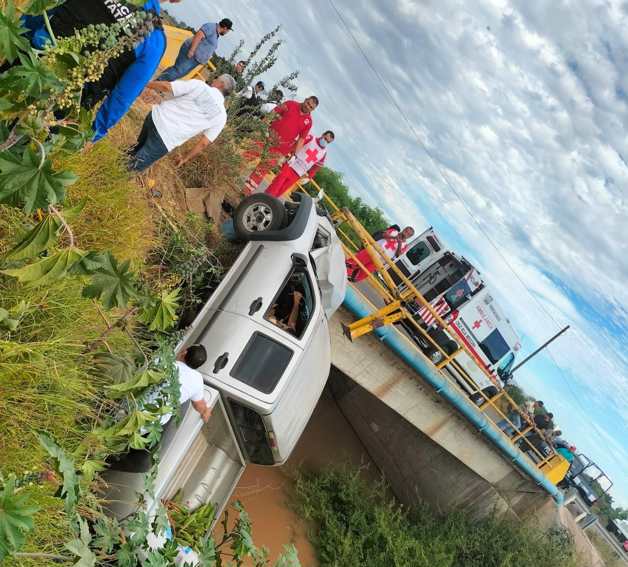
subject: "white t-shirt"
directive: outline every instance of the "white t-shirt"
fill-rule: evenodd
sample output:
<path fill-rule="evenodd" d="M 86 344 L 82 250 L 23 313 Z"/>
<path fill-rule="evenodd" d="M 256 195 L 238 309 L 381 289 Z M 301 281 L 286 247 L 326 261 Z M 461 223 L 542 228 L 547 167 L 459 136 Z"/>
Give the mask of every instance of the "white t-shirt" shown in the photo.
<path fill-rule="evenodd" d="M 152 107 L 152 116 L 154 124 L 169 152 L 201 132 L 212 142 L 216 139 L 226 124 L 227 116 L 223 94 L 217 89 L 208 85 L 202 80 L 178 80 L 170 83 L 175 97 Z"/>
<path fill-rule="evenodd" d="M 273 102 L 267 102 L 263 104 L 262 104 L 260 108 L 261 112 L 265 114 L 267 114 L 273 111 L 277 106 L 277 104 Z"/>
<path fill-rule="evenodd" d="M 176 360 L 176 364 L 178 371 L 178 377 L 180 388 L 179 397 L 180 406 L 189 400 L 194 401 L 199 401 L 203 399 L 203 379 L 201 373 L 191 368 L 182 362 Z M 158 397 L 160 389 L 156 389 L 145 396 L 143 403 L 148 405 Z M 171 419 L 172 413 L 166 413 L 160 419 L 161 424 L 164 425 Z"/>

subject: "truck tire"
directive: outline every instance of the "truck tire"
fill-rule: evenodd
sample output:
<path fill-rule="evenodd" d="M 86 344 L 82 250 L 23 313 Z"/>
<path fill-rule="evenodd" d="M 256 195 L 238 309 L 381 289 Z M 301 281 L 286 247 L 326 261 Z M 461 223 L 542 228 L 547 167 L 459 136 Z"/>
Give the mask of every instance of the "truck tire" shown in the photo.
<path fill-rule="evenodd" d="M 279 200 L 263 193 L 251 195 L 245 198 L 238 206 L 235 212 L 234 221 L 234 226 L 237 237 L 246 241 L 254 239 L 259 233 L 279 230 L 283 226 L 286 214 L 286 210 L 284 204 Z"/>

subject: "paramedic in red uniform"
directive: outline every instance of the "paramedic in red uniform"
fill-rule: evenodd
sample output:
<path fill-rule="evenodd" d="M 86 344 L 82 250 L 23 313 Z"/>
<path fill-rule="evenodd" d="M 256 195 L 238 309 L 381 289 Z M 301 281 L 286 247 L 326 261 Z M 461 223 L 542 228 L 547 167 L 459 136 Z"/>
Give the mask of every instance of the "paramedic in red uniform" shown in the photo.
<path fill-rule="evenodd" d="M 270 125 L 270 134 L 273 145 L 269 148 L 267 157 L 259 163 L 246 182 L 245 193 L 252 193 L 269 170 L 276 164 L 280 158 L 299 151 L 303 145 L 312 125 L 311 113 L 315 110 L 319 102 L 317 96 L 310 96 L 301 103 L 294 101 L 287 101 L 277 107 L 272 111 L 278 115 Z M 263 145 L 260 141 L 257 149 L 245 154 L 248 159 L 257 159 L 261 156 Z"/>
<path fill-rule="evenodd" d="M 384 232 L 382 239 L 377 240 L 377 243 L 390 258 L 394 260 L 406 252 L 408 248 L 407 240 L 414 235 L 414 229 L 411 227 L 406 227 L 401 232 L 391 227 Z M 363 249 L 356 254 L 354 259 L 349 259 L 346 263 L 348 280 L 354 282 L 358 282 L 367 278 L 368 274 L 373 273 L 377 268 L 367 249 Z M 355 260 L 359 260 L 362 265 L 367 269 L 366 273 Z"/>
<path fill-rule="evenodd" d="M 265 193 L 278 198 L 285 194 L 300 178 L 306 176 L 311 180 L 316 173 L 324 164 L 326 158 L 328 145 L 334 141 L 335 137 L 334 133 L 329 130 L 324 132 L 319 138 L 309 135 L 304 139 L 303 147 L 294 154 L 282 167 L 280 171 L 275 177 L 270 186 L 266 189 Z"/>

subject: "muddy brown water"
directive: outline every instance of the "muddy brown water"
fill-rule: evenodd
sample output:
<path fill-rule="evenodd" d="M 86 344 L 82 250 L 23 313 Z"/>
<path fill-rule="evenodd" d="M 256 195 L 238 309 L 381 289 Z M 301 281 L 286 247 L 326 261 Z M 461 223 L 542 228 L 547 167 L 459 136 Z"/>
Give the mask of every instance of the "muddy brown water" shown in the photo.
<path fill-rule="evenodd" d="M 312 529 L 293 509 L 290 502 L 294 473 L 299 468 L 306 470 L 321 470 L 331 465 L 347 464 L 362 468 L 364 475 L 375 481 L 380 480 L 381 476 L 359 439 L 328 392 L 324 392 L 296 448 L 288 462 L 283 467 L 266 467 L 251 465 L 247 467 L 232 497 L 232 502 L 239 500 L 252 519 L 253 538 L 257 546 L 265 546 L 270 550 L 271 566 L 286 544 L 292 543 L 297 547 L 302 567 L 317 567 L 316 553 L 308 538 L 308 529 Z"/>

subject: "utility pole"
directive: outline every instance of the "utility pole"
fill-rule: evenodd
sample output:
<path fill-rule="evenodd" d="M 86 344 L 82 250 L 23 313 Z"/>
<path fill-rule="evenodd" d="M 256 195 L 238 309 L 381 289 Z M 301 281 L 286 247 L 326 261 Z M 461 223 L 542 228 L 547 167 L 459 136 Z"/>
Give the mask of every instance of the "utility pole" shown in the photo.
<path fill-rule="evenodd" d="M 556 339 L 571 327 L 567 325 L 542 345 L 516 365 L 512 369 L 510 372 L 510 375 L 514 374 L 514 372 L 545 348 Z"/>

